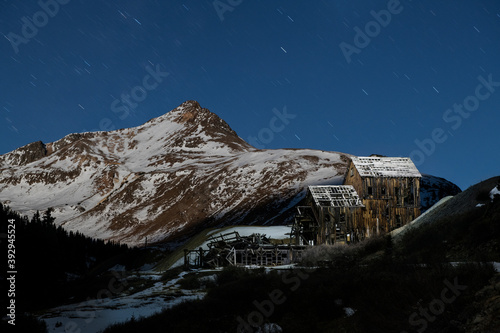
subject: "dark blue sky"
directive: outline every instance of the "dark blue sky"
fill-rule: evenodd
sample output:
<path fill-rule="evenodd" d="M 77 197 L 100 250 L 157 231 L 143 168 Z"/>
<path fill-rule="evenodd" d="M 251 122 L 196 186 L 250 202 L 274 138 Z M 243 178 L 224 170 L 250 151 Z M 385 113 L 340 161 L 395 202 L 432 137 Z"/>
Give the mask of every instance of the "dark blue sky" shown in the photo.
<path fill-rule="evenodd" d="M 322 1 L 260 0 L 110 1 L 48 0 L 44 2 L 1 0 L 0 5 L 0 52 L 1 70 L 0 93 L 0 154 L 34 141 L 52 142 L 72 132 L 137 126 L 174 108 L 186 100 L 193 99 L 220 116 L 243 138 L 265 148 L 312 148 L 362 155 L 412 156 L 421 172 L 445 177 L 463 188 L 500 173 L 500 2 L 492 0 L 446 1 Z"/>

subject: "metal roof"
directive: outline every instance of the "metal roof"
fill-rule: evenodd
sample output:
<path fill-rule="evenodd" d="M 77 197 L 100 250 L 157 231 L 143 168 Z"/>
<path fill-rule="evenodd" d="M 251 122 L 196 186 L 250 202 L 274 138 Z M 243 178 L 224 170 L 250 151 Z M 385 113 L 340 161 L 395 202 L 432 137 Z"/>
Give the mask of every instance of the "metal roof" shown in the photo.
<path fill-rule="evenodd" d="M 352 157 L 352 160 L 361 177 L 410 177 L 410 178 L 422 176 L 410 158 L 400 157 Z"/>
<path fill-rule="evenodd" d="M 364 207 L 360 198 L 352 185 L 337 185 L 335 186 L 309 186 L 308 188 L 317 206 L 342 207 Z"/>

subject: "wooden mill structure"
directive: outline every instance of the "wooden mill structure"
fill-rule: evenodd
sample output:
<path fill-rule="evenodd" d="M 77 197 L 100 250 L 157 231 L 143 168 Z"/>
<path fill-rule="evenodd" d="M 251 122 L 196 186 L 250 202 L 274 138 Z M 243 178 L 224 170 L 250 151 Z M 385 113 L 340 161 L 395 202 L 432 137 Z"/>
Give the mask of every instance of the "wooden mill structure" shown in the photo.
<path fill-rule="evenodd" d="M 349 185 L 338 185 L 336 186 L 309 186 L 307 192 L 305 200 L 305 205 L 297 207 L 297 213 L 291 230 L 292 242 L 297 245 L 311 245 L 324 244 L 345 243 L 357 240 L 362 230 L 357 230 L 355 224 L 356 210 L 362 208 L 363 204 L 360 199 L 353 186 Z"/>
<path fill-rule="evenodd" d="M 222 267 L 230 265 L 237 266 L 247 266 L 251 265 L 266 266 L 287 265 L 299 261 L 305 246 L 300 246 L 289 244 L 275 244 L 264 235 L 256 233 L 249 236 L 240 236 L 238 232 L 231 232 L 231 233 L 216 235 L 209 238 L 205 248 L 201 247 L 197 250 L 184 249 L 184 269 L 208 267 L 206 268 L 213 268 Z"/>
<path fill-rule="evenodd" d="M 303 205 L 297 206 L 297 211 L 291 233 L 294 245 L 311 245 L 355 242 L 374 235 L 391 231 L 408 223 L 420 215 L 420 181 L 421 175 L 410 158 L 370 156 L 371 157 L 351 157 L 345 176 L 344 185 L 328 186 L 309 186 Z"/>
<path fill-rule="evenodd" d="M 256 265 L 265 266 L 290 264 L 299 261 L 305 248 L 309 245 L 344 243 L 356 242 L 373 235 L 385 233 L 409 223 L 420 215 L 420 183 L 421 175 L 410 158 L 371 156 L 369 157 L 352 157 L 347 168 L 343 185 L 309 186 L 305 198 L 301 204 L 296 207 L 297 211 L 291 231 L 289 244 L 274 245 L 264 235 L 256 234 L 244 237 L 236 232 L 224 235 L 214 236 L 208 240 L 208 249 L 185 250 L 184 259 L 184 268 L 203 267 L 219 267 L 229 265 Z"/>
<path fill-rule="evenodd" d="M 410 158 L 369 156 L 371 157 L 352 157 L 346 172 L 344 183 L 353 186 L 363 202 L 364 207 L 356 212 L 356 227 L 365 230 L 366 236 L 387 232 L 407 224 L 420 215 L 420 181 L 421 175 Z"/>

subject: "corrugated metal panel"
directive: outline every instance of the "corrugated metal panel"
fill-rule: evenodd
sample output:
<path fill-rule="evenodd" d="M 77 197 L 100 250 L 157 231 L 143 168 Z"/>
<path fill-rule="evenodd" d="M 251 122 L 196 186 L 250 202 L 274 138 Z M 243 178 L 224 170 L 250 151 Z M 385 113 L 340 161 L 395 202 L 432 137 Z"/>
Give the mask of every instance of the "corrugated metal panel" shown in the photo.
<path fill-rule="evenodd" d="M 352 160 L 361 177 L 421 177 L 420 173 L 410 158 L 396 157 L 352 157 Z"/>
<path fill-rule="evenodd" d="M 308 188 L 317 206 L 340 207 L 363 207 L 362 202 L 357 193 L 352 185 L 339 185 L 335 186 L 309 186 Z"/>

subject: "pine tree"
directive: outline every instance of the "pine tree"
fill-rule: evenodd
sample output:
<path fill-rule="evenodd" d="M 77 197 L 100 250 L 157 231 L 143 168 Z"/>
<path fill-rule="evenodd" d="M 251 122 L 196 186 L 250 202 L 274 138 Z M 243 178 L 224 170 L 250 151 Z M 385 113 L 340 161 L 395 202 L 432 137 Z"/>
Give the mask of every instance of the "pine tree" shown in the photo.
<path fill-rule="evenodd" d="M 52 226 L 55 220 L 55 219 L 51 214 L 53 210 L 52 206 L 51 208 L 50 206 L 44 213 L 42 220 L 43 225 L 48 226 Z"/>
<path fill-rule="evenodd" d="M 31 220 L 31 223 L 39 223 L 41 222 L 40 218 L 40 214 L 38 210 L 37 210 L 35 214 L 33 216 Z"/>

